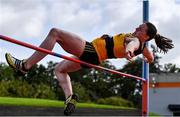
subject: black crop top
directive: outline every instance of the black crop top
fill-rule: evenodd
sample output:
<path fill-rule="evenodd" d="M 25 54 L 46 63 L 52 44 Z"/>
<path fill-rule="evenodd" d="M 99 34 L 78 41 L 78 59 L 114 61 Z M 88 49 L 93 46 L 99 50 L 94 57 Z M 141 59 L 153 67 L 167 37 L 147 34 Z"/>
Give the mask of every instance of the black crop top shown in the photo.
<path fill-rule="evenodd" d="M 145 42 L 142 46 L 142 42 L 140 41 L 139 40 L 140 44 L 138 50 L 134 51 L 134 55 L 136 56 L 142 53 L 145 47 L 145 43 L 146 44 Z"/>

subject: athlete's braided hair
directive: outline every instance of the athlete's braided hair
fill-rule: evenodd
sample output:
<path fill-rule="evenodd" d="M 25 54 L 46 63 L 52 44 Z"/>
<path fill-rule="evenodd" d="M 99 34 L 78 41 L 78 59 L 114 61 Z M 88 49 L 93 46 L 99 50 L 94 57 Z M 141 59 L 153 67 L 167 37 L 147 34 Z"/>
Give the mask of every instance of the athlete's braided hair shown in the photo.
<path fill-rule="evenodd" d="M 155 40 L 155 42 L 157 46 L 160 50 L 160 52 L 167 53 L 169 49 L 171 49 L 175 46 L 172 44 L 172 40 L 159 34 L 157 34 L 157 30 L 155 26 L 151 23 L 150 22 L 146 22 L 147 28 L 148 26 L 147 34 L 149 37 L 148 41 L 154 38 Z"/>

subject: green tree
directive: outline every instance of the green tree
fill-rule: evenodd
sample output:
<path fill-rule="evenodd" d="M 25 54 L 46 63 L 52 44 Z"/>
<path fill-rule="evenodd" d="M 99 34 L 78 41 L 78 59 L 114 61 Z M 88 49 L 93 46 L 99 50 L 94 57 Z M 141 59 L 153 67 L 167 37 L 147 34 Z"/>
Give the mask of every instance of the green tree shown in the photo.
<path fill-rule="evenodd" d="M 123 99 L 124 98 L 130 100 L 132 96 L 136 95 L 134 94 L 136 93 L 140 93 L 142 89 L 141 88 L 141 81 L 131 78 L 123 78 L 121 82 L 121 88 L 120 86 L 119 91 Z M 142 61 L 139 59 L 134 60 L 133 62 L 129 62 L 125 65 L 124 66 L 120 71 L 126 73 L 131 74 L 137 76 L 141 76 L 142 74 Z"/>
<path fill-rule="evenodd" d="M 163 72 L 168 73 L 180 73 L 180 68 L 176 67 L 176 65 L 171 63 L 167 63 L 169 64 L 165 64 L 164 67 Z"/>
<path fill-rule="evenodd" d="M 163 58 L 158 55 L 158 51 L 156 47 L 153 45 L 151 45 L 152 50 L 154 57 L 154 59 L 153 64 L 152 62 L 149 66 L 149 69 L 150 73 L 158 73 L 162 72 L 162 68 L 163 68 L 161 64 L 160 66 L 160 59 Z"/>
<path fill-rule="evenodd" d="M 7 80 L 5 81 L 10 80 L 14 79 L 14 73 L 12 69 L 4 63 L 0 63 L 0 81 L 3 80 Z"/>

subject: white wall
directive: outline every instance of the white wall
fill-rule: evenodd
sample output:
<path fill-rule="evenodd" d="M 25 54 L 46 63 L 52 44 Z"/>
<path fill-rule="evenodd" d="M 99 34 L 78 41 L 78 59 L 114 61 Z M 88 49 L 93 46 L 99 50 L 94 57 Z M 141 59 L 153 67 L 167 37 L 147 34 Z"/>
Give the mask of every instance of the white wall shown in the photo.
<path fill-rule="evenodd" d="M 149 111 L 152 112 L 162 115 L 168 115 L 172 116 L 174 114 L 168 109 L 168 105 L 171 104 L 180 104 L 180 88 L 150 88 L 149 91 Z"/>

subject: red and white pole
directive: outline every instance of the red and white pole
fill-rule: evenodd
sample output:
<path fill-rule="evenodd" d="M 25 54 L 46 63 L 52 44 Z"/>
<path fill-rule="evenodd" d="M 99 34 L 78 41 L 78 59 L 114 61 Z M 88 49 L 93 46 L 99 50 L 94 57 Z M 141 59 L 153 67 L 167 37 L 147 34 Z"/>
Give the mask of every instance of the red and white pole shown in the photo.
<path fill-rule="evenodd" d="M 124 73 L 114 70 L 103 67 L 96 65 L 92 64 L 82 61 L 81 61 L 77 59 L 73 58 L 63 55 L 56 53 L 46 49 L 35 46 L 27 43 L 16 40 L 12 38 L 6 36 L 0 35 L 0 39 L 10 42 L 26 47 L 31 49 L 35 50 L 51 55 L 65 59 L 71 61 L 78 63 L 94 68 L 101 70 L 102 70 L 116 74 L 123 76 L 125 76 L 129 78 L 133 78 L 138 80 L 145 81 L 143 78 L 129 74 Z"/>

